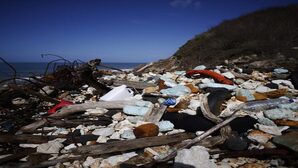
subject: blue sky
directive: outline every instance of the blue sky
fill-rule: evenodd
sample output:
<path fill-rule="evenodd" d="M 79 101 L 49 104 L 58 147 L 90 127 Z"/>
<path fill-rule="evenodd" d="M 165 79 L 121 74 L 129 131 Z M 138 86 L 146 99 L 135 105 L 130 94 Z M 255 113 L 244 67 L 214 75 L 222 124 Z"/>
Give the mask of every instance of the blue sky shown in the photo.
<path fill-rule="evenodd" d="M 181 46 L 188 40 L 225 20 L 234 18 L 247 13 L 260 9 L 273 6 L 279 6 L 298 3 L 298 0 L 0 0 L 0 56 L 11 62 L 19 61 L 32 62 L 48 61 L 41 58 L 40 54 L 45 53 L 51 53 L 63 56 L 67 59 L 72 60 L 78 59 L 85 60 L 100 58 L 105 62 L 148 62 L 166 58 L 172 55 Z"/>

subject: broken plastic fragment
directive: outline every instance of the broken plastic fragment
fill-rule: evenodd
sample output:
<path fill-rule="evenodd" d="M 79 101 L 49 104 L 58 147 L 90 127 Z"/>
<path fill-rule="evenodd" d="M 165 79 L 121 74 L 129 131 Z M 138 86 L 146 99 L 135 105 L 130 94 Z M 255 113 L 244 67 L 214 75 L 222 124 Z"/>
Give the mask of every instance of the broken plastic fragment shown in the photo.
<path fill-rule="evenodd" d="M 133 92 L 132 90 L 127 88 L 126 85 L 122 85 L 117 87 L 116 87 L 100 98 L 102 100 L 106 101 L 110 101 L 125 100 L 130 98 L 133 97 Z"/>
<path fill-rule="evenodd" d="M 235 85 L 219 84 L 220 83 L 207 83 L 205 84 L 199 84 L 199 87 L 202 88 L 208 88 L 206 87 L 215 88 L 224 88 L 229 90 L 233 90 L 237 89 L 237 86 Z"/>
<path fill-rule="evenodd" d="M 163 88 L 160 92 L 163 94 L 174 96 L 181 96 L 192 92 L 191 91 L 188 87 L 182 85 L 178 85 L 172 88 L 164 89 Z"/>
<path fill-rule="evenodd" d="M 60 102 L 61 103 L 59 103 L 49 110 L 48 109 L 48 114 L 52 114 L 56 113 L 56 111 L 63 107 L 68 106 L 74 104 L 72 102 L 61 99 Z"/>
<path fill-rule="evenodd" d="M 145 114 L 153 109 L 153 104 L 151 102 L 143 101 L 138 101 L 137 100 L 136 105 L 130 105 L 124 106 L 123 111 L 125 114 L 134 115 L 144 116 Z"/>
<path fill-rule="evenodd" d="M 192 76 L 190 75 L 199 74 L 197 73 L 208 76 L 212 78 L 221 83 L 229 85 L 233 85 L 233 82 L 230 80 L 226 78 L 220 74 L 217 73 L 213 71 L 207 70 L 189 70 L 191 71 L 187 71 L 186 76 Z"/>
<path fill-rule="evenodd" d="M 268 118 L 273 119 L 271 120 L 283 119 L 287 119 L 294 120 L 298 121 L 298 115 L 296 116 L 295 117 L 295 112 L 292 111 L 287 109 L 270 109 L 272 110 L 268 110 L 264 112 L 264 115 Z"/>

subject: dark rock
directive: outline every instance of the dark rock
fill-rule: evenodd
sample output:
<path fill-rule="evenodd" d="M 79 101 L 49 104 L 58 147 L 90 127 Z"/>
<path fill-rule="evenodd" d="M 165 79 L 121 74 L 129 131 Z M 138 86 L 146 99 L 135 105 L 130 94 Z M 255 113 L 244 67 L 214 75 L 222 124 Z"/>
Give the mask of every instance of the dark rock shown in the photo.
<path fill-rule="evenodd" d="M 247 149 L 249 145 L 248 140 L 240 136 L 236 134 L 231 134 L 227 140 L 226 140 L 224 144 L 226 148 L 231 149 L 229 150 L 239 151 Z"/>
<path fill-rule="evenodd" d="M 188 132 L 205 131 L 206 131 L 215 125 L 216 124 L 209 120 L 204 117 L 202 117 L 194 115 L 190 115 L 183 113 L 165 113 L 162 118 L 163 120 L 167 120 L 172 122 L 174 124 L 174 128 L 179 129 L 183 129 Z M 233 131 L 236 131 L 239 135 L 244 134 L 247 130 L 252 129 L 254 128 L 254 124 L 256 124 L 257 120 L 248 116 L 244 116 L 246 117 L 240 117 L 234 120 L 230 123 L 230 125 Z M 220 132 L 218 132 L 214 134 L 218 134 Z"/>
<path fill-rule="evenodd" d="M 298 89 L 298 71 L 294 71 L 296 72 L 292 72 L 290 77 L 291 81 L 294 86 L 295 89 Z"/>
<path fill-rule="evenodd" d="M 298 152 L 298 131 L 295 131 L 288 133 L 284 135 L 278 136 L 273 138 L 273 142 L 277 144 L 285 146 L 291 149 L 296 152 Z"/>
<path fill-rule="evenodd" d="M 270 88 L 271 89 L 278 89 L 279 88 L 278 84 L 270 82 L 270 83 L 265 84 L 265 86 Z"/>

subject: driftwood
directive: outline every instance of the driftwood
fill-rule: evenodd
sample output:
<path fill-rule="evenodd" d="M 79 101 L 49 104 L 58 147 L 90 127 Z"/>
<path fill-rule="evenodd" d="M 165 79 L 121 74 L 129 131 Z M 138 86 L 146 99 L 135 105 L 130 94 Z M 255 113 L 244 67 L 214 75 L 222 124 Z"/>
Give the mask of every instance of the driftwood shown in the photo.
<path fill-rule="evenodd" d="M 22 87 L 23 88 L 16 86 L 10 85 L 10 89 L 11 88 L 24 94 L 29 95 L 27 94 L 35 96 L 41 99 L 41 100 L 53 103 L 59 103 L 59 101 L 52 98 L 44 95 L 38 92 L 36 92 L 30 89 Z"/>
<path fill-rule="evenodd" d="M 224 153 L 219 155 L 219 158 L 223 159 L 224 158 L 230 158 L 245 157 L 249 157 L 253 158 L 269 156 L 276 156 L 279 158 L 288 158 L 290 152 L 284 149 L 252 149 L 254 150 L 236 151 L 230 151 L 224 152 Z M 294 157 L 296 156 L 295 155 L 291 155 Z M 298 156 L 295 157 L 297 158 L 298 158 Z"/>
<path fill-rule="evenodd" d="M 36 149 L 32 148 L 25 148 L 27 149 L 23 149 L 22 151 L 19 151 L 16 153 L 1 159 L 0 160 L 0 165 L 8 162 L 18 160 L 23 158 L 32 153 L 36 152 Z"/>
<path fill-rule="evenodd" d="M 130 140 L 110 142 L 98 145 L 96 145 L 84 146 L 73 149 L 72 153 L 81 154 L 86 154 L 97 155 L 110 153 L 117 152 L 121 152 L 136 149 L 148 147 L 155 146 L 163 145 L 173 143 L 180 142 L 184 140 L 194 138 L 195 136 L 194 134 L 190 133 L 181 133 L 177 134 L 162 136 L 149 137 Z"/>
<path fill-rule="evenodd" d="M 132 105 L 136 103 L 133 101 L 111 101 L 109 102 L 94 102 L 90 103 L 78 104 L 67 106 L 61 109 L 56 113 L 49 116 L 49 118 L 62 118 L 70 115 L 75 113 L 84 111 L 88 109 L 95 109 L 96 107 L 108 109 L 120 109 L 124 107 L 126 105 Z M 42 126 L 48 122 L 49 121 L 45 118 L 25 126 L 20 129 L 19 133 L 24 132 L 31 132 Z"/>
<path fill-rule="evenodd" d="M 157 85 L 152 83 L 142 82 L 127 81 L 125 80 L 115 80 L 113 83 L 113 85 L 118 86 L 122 85 L 126 85 L 128 87 L 138 89 L 144 89 L 148 87 L 156 87 Z"/>
<path fill-rule="evenodd" d="M 149 67 L 153 65 L 153 62 L 152 62 L 148 64 L 147 64 L 140 68 L 136 70 L 136 73 L 140 73 Z"/>
<path fill-rule="evenodd" d="M 86 120 L 82 119 L 70 120 L 50 119 L 48 119 L 47 125 L 62 127 L 67 128 L 75 127 L 79 125 L 95 125 L 106 126 L 113 122 L 112 121 L 111 118 L 102 116 L 101 116 L 97 118 L 99 119 L 93 120 Z"/>
<path fill-rule="evenodd" d="M 0 135 L 0 143 L 27 143 L 36 144 L 45 143 L 51 140 L 61 137 L 62 136 L 47 136 L 31 135 L 25 134 L 27 135 Z"/>
<path fill-rule="evenodd" d="M 154 123 L 158 122 L 162 117 L 167 107 L 168 106 L 163 105 L 159 106 L 161 107 L 155 108 L 151 111 L 147 113 L 144 117 L 144 121 Z"/>
<path fill-rule="evenodd" d="M 85 158 L 81 156 L 77 156 L 75 157 L 70 157 L 59 159 L 49 160 L 38 163 L 38 165 L 34 165 L 34 164 L 28 162 L 24 163 L 11 163 L 7 165 L 5 165 L 5 168 L 16 168 L 14 167 L 23 168 L 29 168 L 27 167 L 34 168 L 42 168 L 46 167 L 53 166 L 59 163 L 70 162 L 77 160 L 81 160 Z"/>
<path fill-rule="evenodd" d="M 50 117 L 54 118 L 58 118 L 67 116 L 75 113 L 78 112 L 86 111 L 88 109 L 102 108 L 109 109 L 122 109 L 124 106 L 129 105 L 134 105 L 135 103 L 135 101 L 111 101 L 107 102 L 101 101 L 103 102 L 93 102 L 81 104 L 78 104 L 67 106 L 61 109 L 56 113 L 50 116 Z"/>
<path fill-rule="evenodd" d="M 177 155 L 177 151 L 180 150 L 187 148 L 193 145 L 198 143 L 202 140 L 210 135 L 219 129 L 226 125 L 238 117 L 234 115 L 224 121 L 216 125 L 210 129 L 199 136 L 193 139 L 192 140 L 181 144 L 183 145 L 179 146 L 177 150 L 175 150 L 166 157 L 162 159 L 158 160 L 155 161 L 157 162 L 163 162 L 168 161 L 172 159 Z M 154 164 L 153 162 L 152 164 Z"/>

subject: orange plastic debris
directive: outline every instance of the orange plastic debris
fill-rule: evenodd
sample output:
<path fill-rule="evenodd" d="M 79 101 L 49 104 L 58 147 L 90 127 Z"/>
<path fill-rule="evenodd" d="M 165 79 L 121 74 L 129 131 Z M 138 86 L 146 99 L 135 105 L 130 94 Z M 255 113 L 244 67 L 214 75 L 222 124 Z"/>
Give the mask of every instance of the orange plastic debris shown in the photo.
<path fill-rule="evenodd" d="M 195 74 L 200 74 L 208 76 L 214 79 L 219 82 L 224 84 L 233 85 L 233 82 L 232 81 L 228 79 L 223 76 L 222 75 L 210 70 L 189 70 L 191 71 L 187 71 L 186 75 L 189 76 L 191 76 Z"/>

